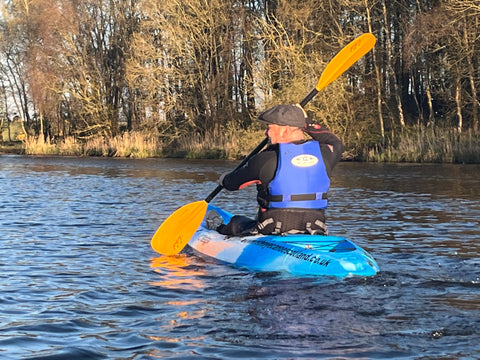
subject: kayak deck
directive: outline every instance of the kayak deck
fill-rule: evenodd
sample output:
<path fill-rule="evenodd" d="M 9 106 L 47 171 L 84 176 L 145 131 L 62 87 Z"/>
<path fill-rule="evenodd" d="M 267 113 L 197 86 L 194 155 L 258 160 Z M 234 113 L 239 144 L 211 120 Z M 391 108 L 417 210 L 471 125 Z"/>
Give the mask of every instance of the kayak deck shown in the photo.
<path fill-rule="evenodd" d="M 272 235 L 264 235 L 237 237 L 227 237 L 213 230 L 206 229 L 204 221 L 192 238 L 188 245 L 193 248 L 196 252 L 240 268 L 244 268 L 254 271 L 263 271 L 286 272 L 295 275 L 318 275 L 339 277 L 356 276 L 371 276 L 379 271 L 378 265 L 370 254 L 344 237 L 302 234 L 280 236 Z M 208 210 L 215 209 L 223 218 L 226 224 L 233 215 L 210 204 Z"/>

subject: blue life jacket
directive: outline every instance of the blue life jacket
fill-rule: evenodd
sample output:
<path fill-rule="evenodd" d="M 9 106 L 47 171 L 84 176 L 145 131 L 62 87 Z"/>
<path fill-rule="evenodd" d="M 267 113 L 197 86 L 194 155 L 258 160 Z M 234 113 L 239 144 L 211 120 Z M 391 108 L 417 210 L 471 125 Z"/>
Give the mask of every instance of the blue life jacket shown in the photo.
<path fill-rule="evenodd" d="M 320 149 L 319 144 L 315 141 L 308 141 L 300 144 L 286 143 L 280 143 L 279 147 L 276 173 L 273 180 L 269 184 L 269 209 L 274 208 L 292 208 L 325 209 L 327 206 L 326 194 L 329 188 L 330 182 Z"/>

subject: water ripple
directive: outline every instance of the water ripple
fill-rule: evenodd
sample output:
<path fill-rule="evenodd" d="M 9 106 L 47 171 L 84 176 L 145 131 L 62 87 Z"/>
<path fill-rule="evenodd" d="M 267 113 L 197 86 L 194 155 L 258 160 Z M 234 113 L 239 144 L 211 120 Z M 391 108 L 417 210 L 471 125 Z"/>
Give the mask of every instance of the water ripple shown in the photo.
<path fill-rule="evenodd" d="M 382 271 L 374 277 L 338 280 L 309 278 L 294 279 L 283 274 L 246 272 L 194 256 L 187 250 L 176 256 L 159 256 L 150 249 L 149 240 L 160 223 L 180 205 L 204 198 L 215 186 L 216 177 L 236 165 L 229 162 L 98 159 L 0 156 L 0 218 L 2 250 L 0 265 L 0 358 L 5 359 L 298 359 L 339 358 L 343 359 L 378 358 L 426 359 L 443 358 L 469 359 L 480 357 L 478 305 L 480 301 L 479 231 L 480 207 L 480 166 L 357 164 L 339 164 L 330 195 L 329 226 L 332 233 L 349 237 L 374 255 Z M 254 188 L 238 193 L 223 192 L 214 201 L 230 211 L 253 216 L 255 209 L 249 205 L 256 194 Z"/>

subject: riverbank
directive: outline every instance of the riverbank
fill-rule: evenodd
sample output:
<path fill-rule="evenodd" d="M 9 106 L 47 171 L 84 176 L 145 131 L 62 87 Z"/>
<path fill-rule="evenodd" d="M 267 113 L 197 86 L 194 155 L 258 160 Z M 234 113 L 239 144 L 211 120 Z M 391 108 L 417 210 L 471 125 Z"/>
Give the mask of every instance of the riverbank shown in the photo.
<path fill-rule="evenodd" d="M 463 164 L 476 163 L 480 163 L 480 136 L 475 134 L 471 130 L 460 133 L 455 129 L 447 129 L 419 127 L 415 127 L 410 129 L 405 130 L 403 134 L 399 136 L 399 140 L 386 146 L 373 146 L 364 150 L 363 155 L 363 160 L 371 162 L 396 162 L 419 163 L 459 163 Z"/>
<path fill-rule="evenodd" d="M 0 154 L 16 154 L 20 155 L 25 153 L 24 147 L 22 143 L 23 142 L 18 141 L 16 142 L 5 142 L 1 144 L 0 145 Z"/>
<path fill-rule="evenodd" d="M 171 158 L 202 159 L 223 159 L 236 160 L 245 157 L 264 137 L 263 130 L 258 129 L 230 131 L 222 134 L 209 135 L 203 138 L 199 134 L 164 140 L 156 134 L 137 132 L 129 132 L 118 135 L 112 138 L 96 137 L 86 140 L 78 140 L 72 136 L 54 141 L 48 141 L 30 136 L 22 140 L 3 142 L 0 146 L 0 153 L 36 155 L 83 156 L 121 157 L 126 158 L 150 158 L 154 157 Z M 380 145 L 351 145 L 345 153 L 343 159 L 349 161 L 382 162 L 435 163 L 480 163 L 480 137 L 471 131 L 460 133 L 453 129 L 436 129 L 421 127 L 406 129 L 396 142 L 384 146 Z"/>

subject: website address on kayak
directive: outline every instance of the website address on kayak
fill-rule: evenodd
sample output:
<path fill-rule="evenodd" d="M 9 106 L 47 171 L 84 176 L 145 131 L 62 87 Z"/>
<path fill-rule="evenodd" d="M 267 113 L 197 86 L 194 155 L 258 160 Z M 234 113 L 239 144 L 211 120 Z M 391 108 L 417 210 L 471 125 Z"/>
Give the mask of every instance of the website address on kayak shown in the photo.
<path fill-rule="evenodd" d="M 317 255 L 313 254 L 307 254 L 300 251 L 293 250 L 286 247 L 263 240 L 254 240 L 253 243 L 263 248 L 267 248 L 304 261 L 307 261 L 313 264 L 318 264 L 318 265 L 327 267 L 330 264 L 331 260 L 326 259 L 322 258 Z"/>

